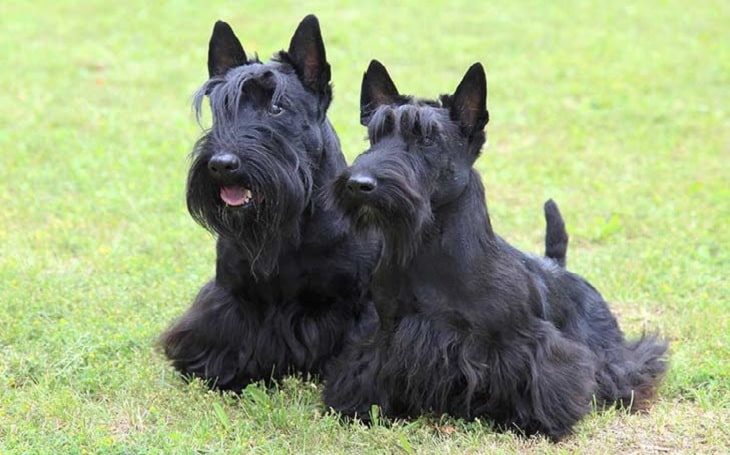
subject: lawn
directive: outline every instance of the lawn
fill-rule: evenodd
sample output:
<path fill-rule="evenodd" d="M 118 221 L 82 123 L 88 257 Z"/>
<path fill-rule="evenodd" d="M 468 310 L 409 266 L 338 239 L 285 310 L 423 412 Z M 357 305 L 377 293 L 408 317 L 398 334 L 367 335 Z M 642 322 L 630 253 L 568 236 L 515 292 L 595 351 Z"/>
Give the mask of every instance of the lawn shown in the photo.
<path fill-rule="evenodd" d="M 730 17 L 727 1 L 648 0 L 643 2 L 565 1 L 413 2 L 276 2 L 237 2 L 55 1 L 0 2 L 0 272 L 0 453 L 507 453 L 528 450 L 549 453 L 730 452 Z M 489 422 L 428 418 L 367 428 L 343 424 L 324 410 L 316 382 L 291 377 L 274 390 L 252 385 L 239 398 L 206 391 L 199 383 L 185 384 L 168 366 L 154 343 L 159 333 L 188 306 L 198 289 L 214 273 L 214 238 L 191 220 L 185 209 L 184 190 L 189 151 L 201 131 L 190 110 L 191 95 L 206 78 L 207 42 L 215 19 L 230 21 L 246 48 L 264 58 L 286 46 L 299 20 L 310 11 L 319 16 L 333 74 L 335 98 L 330 115 L 349 160 L 366 147 L 358 111 L 360 78 L 371 57 L 384 62 L 402 92 L 431 97 L 453 90 L 470 64 L 481 60 L 489 78 L 489 143 L 477 164 L 485 182 L 493 228 L 521 249 L 541 253 L 543 235 L 542 202 L 551 196 L 560 204 L 571 236 L 568 268 L 587 277 L 610 302 L 628 336 L 657 329 L 671 341 L 671 366 L 655 407 L 647 414 L 631 415 L 618 411 L 592 414 L 577 426 L 575 435 L 559 443 L 495 432 Z"/>

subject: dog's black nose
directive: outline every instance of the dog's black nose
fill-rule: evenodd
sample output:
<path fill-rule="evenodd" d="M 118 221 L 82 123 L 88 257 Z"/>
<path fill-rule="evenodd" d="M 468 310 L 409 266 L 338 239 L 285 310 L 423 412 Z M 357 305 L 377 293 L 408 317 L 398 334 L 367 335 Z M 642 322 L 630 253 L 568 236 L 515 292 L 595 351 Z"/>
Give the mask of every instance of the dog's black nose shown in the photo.
<path fill-rule="evenodd" d="M 237 156 L 229 153 L 221 153 L 212 157 L 208 163 L 208 170 L 215 176 L 226 176 L 238 170 L 241 163 Z"/>
<path fill-rule="evenodd" d="M 376 189 L 377 185 L 376 179 L 370 176 L 360 174 L 356 174 L 351 176 L 348 180 L 347 185 L 348 190 L 352 193 L 361 194 L 367 194 L 372 192 Z"/>

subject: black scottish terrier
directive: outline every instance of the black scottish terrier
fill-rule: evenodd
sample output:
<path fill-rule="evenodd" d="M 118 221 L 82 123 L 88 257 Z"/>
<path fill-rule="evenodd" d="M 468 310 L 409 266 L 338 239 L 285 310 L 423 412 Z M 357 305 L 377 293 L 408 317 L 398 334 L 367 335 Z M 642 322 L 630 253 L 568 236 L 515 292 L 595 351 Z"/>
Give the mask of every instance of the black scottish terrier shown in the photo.
<path fill-rule="evenodd" d="M 193 218 L 218 236 L 215 278 L 203 286 L 190 309 L 161 336 L 161 345 L 175 368 L 186 375 L 201 378 L 219 389 L 239 391 L 254 380 L 275 380 L 289 373 L 320 374 L 327 362 L 340 351 L 345 338 L 378 319 L 367 294 L 378 246 L 351 237 L 340 218 L 322 204 L 321 188 L 347 167 L 336 135 L 325 114 L 332 99 L 329 68 L 317 18 L 311 15 L 304 18 L 293 35 L 288 51 L 280 51 L 267 63 L 248 57 L 228 23 L 216 22 L 209 45 L 208 67 L 210 78 L 196 94 L 194 105 L 199 118 L 204 97 L 209 96 L 213 126 L 196 144 L 187 184 L 187 206 Z"/>
<path fill-rule="evenodd" d="M 540 433 L 556 439 L 568 434 L 575 423 L 589 411 L 594 398 L 599 406 L 619 404 L 640 410 L 652 398 L 665 370 L 666 343 L 648 335 L 628 343 L 603 298 L 585 279 L 564 269 L 568 237 L 557 207 L 551 200 L 545 206 L 547 229 L 545 258 L 528 255 L 511 246 L 493 232 L 485 203 L 484 188 L 473 166 L 485 141 L 484 127 L 488 121 L 486 76 L 480 63 L 470 67 L 453 95 L 442 95 L 439 101 L 421 100 L 399 94 L 383 65 L 374 60 L 363 77 L 360 120 L 367 126 L 371 146 L 332 184 L 331 203 L 343 211 L 355 231 L 379 233 L 383 250 L 373 277 L 372 294 L 381 325 L 375 333 L 346 348 L 326 378 L 325 404 L 346 416 L 357 416 L 366 421 L 372 405 L 378 405 L 386 417 L 413 417 L 423 413 L 448 414 L 462 418 L 488 417 L 503 428 L 512 428 L 527 434 Z"/>

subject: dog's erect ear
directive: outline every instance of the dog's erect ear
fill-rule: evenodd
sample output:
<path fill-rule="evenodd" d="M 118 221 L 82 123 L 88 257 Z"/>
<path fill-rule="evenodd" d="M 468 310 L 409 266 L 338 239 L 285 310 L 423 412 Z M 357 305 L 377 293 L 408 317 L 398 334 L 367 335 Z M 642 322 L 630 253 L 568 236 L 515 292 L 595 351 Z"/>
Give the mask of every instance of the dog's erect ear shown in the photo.
<path fill-rule="evenodd" d="M 318 93 L 326 93 L 331 77 L 330 65 L 326 62 L 326 54 L 318 20 L 316 16 L 309 14 L 300 23 L 291 39 L 288 54 L 299 78 L 305 87 Z"/>
<path fill-rule="evenodd" d="M 362 125 L 367 125 L 373 112 L 381 105 L 388 105 L 396 103 L 399 97 L 398 91 L 395 85 L 383 64 L 376 60 L 372 60 L 363 76 L 361 88 L 361 95 L 360 106 L 361 112 L 360 116 Z"/>
<path fill-rule="evenodd" d="M 488 112 L 486 108 L 487 92 L 487 84 L 485 72 L 481 63 L 474 63 L 467 71 L 451 98 L 450 113 L 451 119 L 459 123 L 466 136 L 470 136 L 476 132 L 481 131 L 487 123 L 489 118 Z"/>
<path fill-rule="evenodd" d="M 228 23 L 219 20 L 215 24 L 209 44 L 208 63 L 209 76 L 212 77 L 224 74 L 230 69 L 245 64 L 248 60 L 241 44 Z"/>

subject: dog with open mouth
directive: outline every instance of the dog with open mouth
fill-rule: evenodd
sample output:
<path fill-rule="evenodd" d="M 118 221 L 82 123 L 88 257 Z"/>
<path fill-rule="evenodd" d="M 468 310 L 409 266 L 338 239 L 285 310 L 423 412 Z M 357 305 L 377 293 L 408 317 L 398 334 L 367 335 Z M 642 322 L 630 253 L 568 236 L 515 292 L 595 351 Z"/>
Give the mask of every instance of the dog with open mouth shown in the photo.
<path fill-rule="evenodd" d="M 347 166 L 336 134 L 326 115 L 332 96 L 329 65 L 317 18 L 311 15 L 304 18 L 295 31 L 287 51 L 278 52 L 269 62 L 261 62 L 256 56 L 249 58 L 228 23 L 217 21 L 210 39 L 208 65 L 210 77 L 195 95 L 194 106 L 199 117 L 205 97 L 209 99 L 213 125 L 196 144 L 187 183 L 187 205 L 192 218 L 217 235 L 216 277 L 203 286 L 191 307 L 161 336 L 162 348 L 174 367 L 188 377 L 199 377 L 218 389 L 239 391 L 254 380 L 272 381 L 291 373 L 320 375 L 331 359 L 338 354 L 348 338 L 377 325 L 377 317 L 368 296 L 369 284 L 379 245 L 351 234 L 342 219 L 322 201 L 321 189 Z"/>

